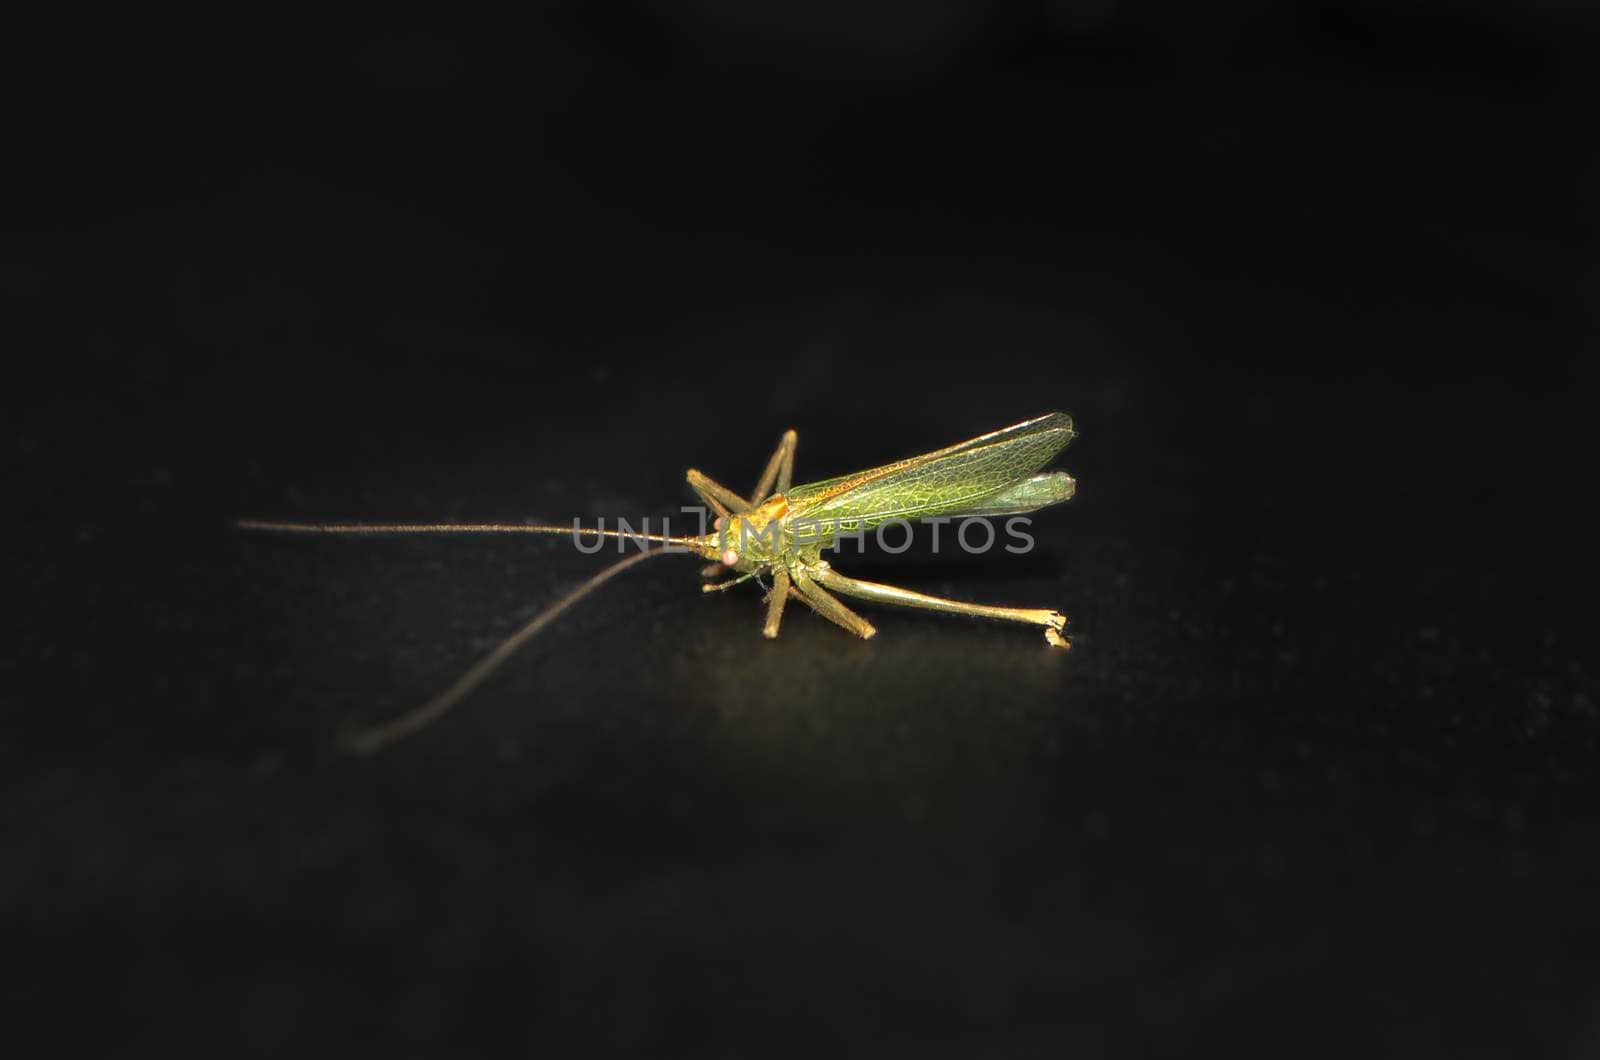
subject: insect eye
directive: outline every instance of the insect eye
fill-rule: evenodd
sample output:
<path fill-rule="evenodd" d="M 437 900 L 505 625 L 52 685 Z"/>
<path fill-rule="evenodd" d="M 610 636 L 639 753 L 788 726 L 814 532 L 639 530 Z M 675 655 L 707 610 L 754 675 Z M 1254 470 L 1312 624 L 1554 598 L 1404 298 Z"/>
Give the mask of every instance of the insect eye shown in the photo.
<path fill-rule="evenodd" d="M 732 549 L 725 550 L 721 557 L 722 564 L 728 567 L 734 567 L 739 562 L 739 556 L 737 552 Z"/>

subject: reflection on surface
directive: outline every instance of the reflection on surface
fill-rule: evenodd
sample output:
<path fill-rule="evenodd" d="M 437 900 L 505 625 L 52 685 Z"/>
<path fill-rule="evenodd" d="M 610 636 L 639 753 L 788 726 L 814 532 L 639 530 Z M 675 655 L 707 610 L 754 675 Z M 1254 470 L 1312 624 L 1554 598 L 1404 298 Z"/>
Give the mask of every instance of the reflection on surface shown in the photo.
<path fill-rule="evenodd" d="M 1053 745 L 1056 715 L 1066 707 L 1073 657 L 1044 647 L 1028 630 L 885 611 L 871 613 L 881 635 L 867 642 L 848 637 L 801 607 L 775 643 L 758 637 L 758 609 L 734 606 L 706 615 L 705 634 L 687 639 L 669 661 L 664 688 L 672 702 L 687 707 L 709 707 L 715 716 L 704 737 L 720 767 L 764 786 L 784 787 L 803 800 L 892 800 L 908 817 L 953 810 L 973 812 L 972 800 L 1005 799 L 1014 782 Z"/>

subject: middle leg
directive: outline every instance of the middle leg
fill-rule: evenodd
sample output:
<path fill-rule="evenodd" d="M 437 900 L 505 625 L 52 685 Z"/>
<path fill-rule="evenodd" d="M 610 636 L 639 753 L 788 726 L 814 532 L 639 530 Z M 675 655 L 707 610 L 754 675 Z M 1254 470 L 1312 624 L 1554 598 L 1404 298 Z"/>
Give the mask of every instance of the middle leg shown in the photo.
<path fill-rule="evenodd" d="M 796 571 L 793 576 L 794 588 L 800 597 L 819 614 L 842 627 L 851 633 L 864 639 L 869 639 L 875 635 L 877 629 L 829 593 L 804 573 Z"/>
<path fill-rule="evenodd" d="M 768 608 L 762 632 L 767 639 L 775 639 L 778 635 L 785 604 L 791 592 L 791 579 L 788 571 L 777 567 L 774 571 L 774 585 L 767 598 Z"/>
<path fill-rule="evenodd" d="M 764 471 L 752 496 L 752 505 L 759 505 L 773 492 L 786 495 L 791 485 L 794 455 L 797 442 L 797 432 L 792 429 L 785 432 Z"/>

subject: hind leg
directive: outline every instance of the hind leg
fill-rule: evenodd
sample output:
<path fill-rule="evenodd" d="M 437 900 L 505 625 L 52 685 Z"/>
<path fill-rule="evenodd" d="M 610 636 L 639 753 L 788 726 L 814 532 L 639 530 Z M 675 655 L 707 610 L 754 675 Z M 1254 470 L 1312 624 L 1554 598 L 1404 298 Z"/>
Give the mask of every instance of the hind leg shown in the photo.
<path fill-rule="evenodd" d="M 1070 645 L 1062 634 L 1067 622 L 1066 616 L 1058 611 L 1046 609 L 1030 609 L 974 604 L 938 597 L 887 585 L 849 578 L 823 566 L 812 572 L 818 582 L 840 593 L 887 604 L 939 611 L 947 613 L 1043 626 L 1045 639 L 1051 646 L 1065 649 Z"/>

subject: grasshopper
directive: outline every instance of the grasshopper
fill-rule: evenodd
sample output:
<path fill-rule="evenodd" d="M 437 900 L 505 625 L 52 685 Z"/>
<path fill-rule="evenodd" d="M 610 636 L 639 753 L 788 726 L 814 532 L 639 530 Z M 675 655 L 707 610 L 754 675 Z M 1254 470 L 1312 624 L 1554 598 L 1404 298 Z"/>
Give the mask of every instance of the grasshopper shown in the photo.
<path fill-rule="evenodd" d="M 1075 479 L 1061 471 L 1040 471 L 1076 436 L 1070 416 L 1056 411 L 938 450 L 871 469 L 799 486 L 791 485 L 798 434 L 790 429 L 781 438 L 752 493 L 746 498 L 691 467 L 686 482 L 717 516 L 710 532 L 685 537 L 600 529 L 507 523 L 463 524 L 342 524 L 239 520 L 238 527 L 250 530 L 335 534 L 491 534 L 514 533 L 596 535 L 663 544 L 664 548 L 640 552 L 603 570 L 540 613 L 428 703 L 389 722 L 353 734 L 347 745 L 356 751 L 372 751 L 431 722 L 451 708 L 557 616 L 612 577 L 657 554 L 691 554 L 713 562 L 701 570 L 704 577 L 730 576 L 701 588 L 714 593 L 770 574 L 762 632 L 767 639 L 777 638 L 787 601 L 796 599 L 856 637 L 872 639 L 877 629 L 838 599 L 837 594 L 873 602 L 1039 626 L 1050 646 L 1066 649 L 1066 616 L 1059 611 L 968 603 L 844 576 L 821 556 L 843 537 L 861 534 L 895 520 L 1023 515 L 1073 497 Z"/>

